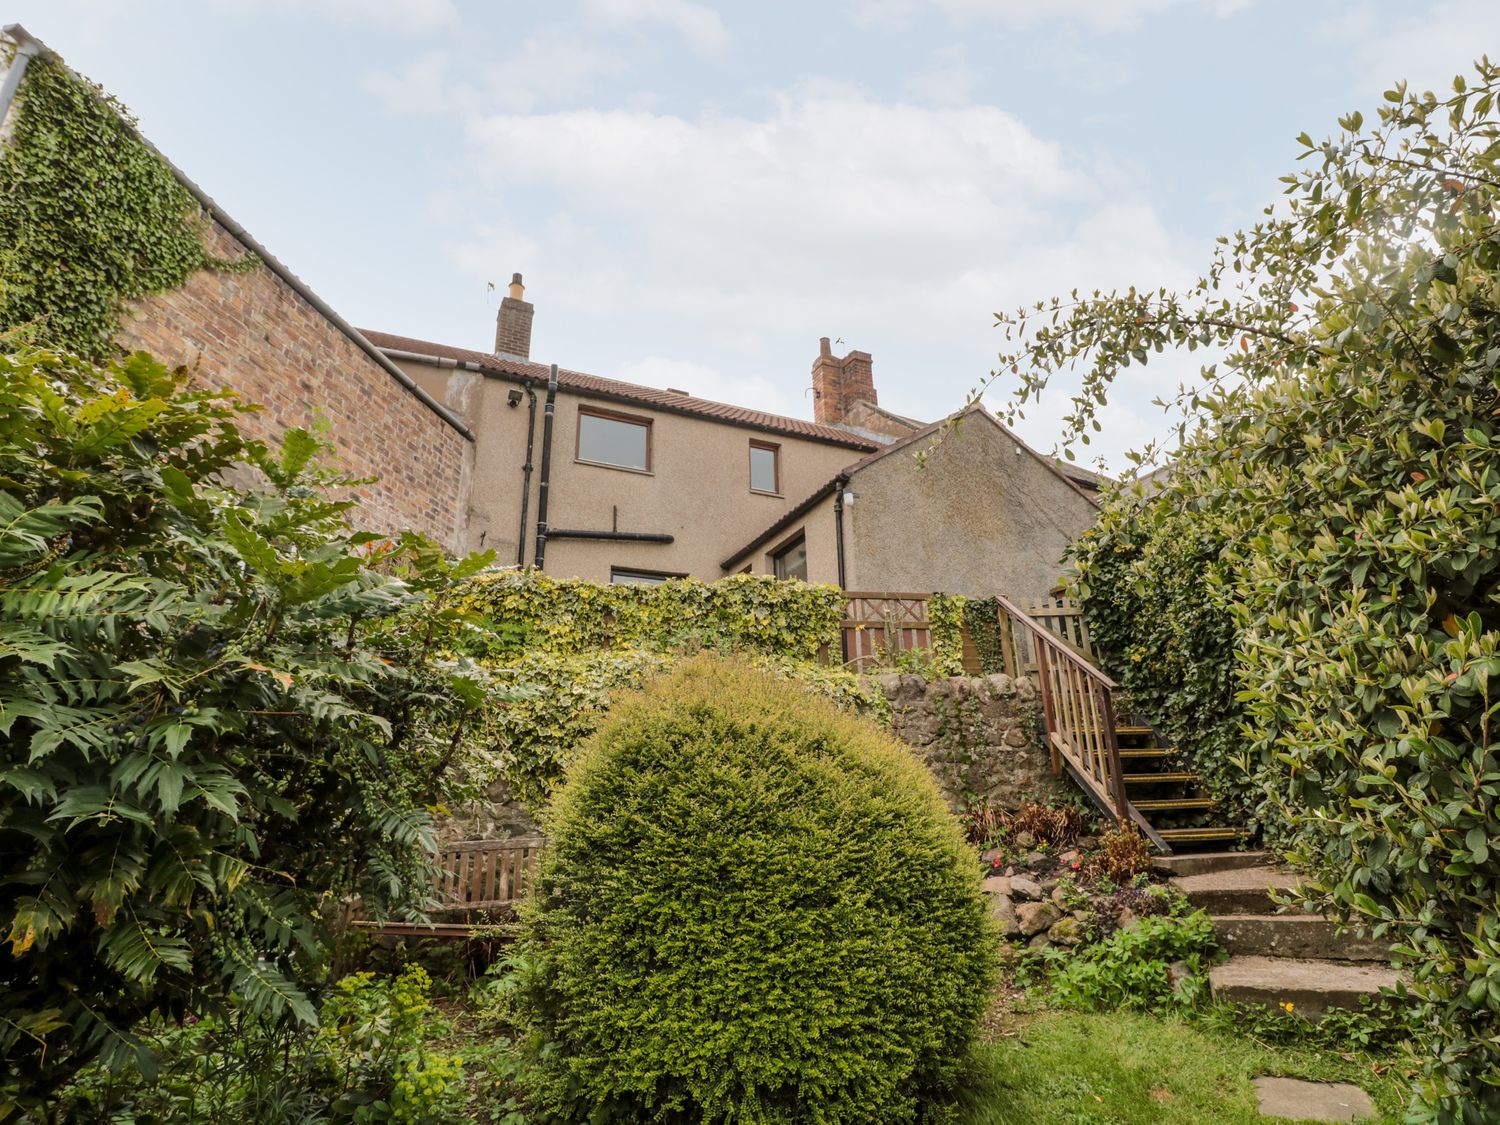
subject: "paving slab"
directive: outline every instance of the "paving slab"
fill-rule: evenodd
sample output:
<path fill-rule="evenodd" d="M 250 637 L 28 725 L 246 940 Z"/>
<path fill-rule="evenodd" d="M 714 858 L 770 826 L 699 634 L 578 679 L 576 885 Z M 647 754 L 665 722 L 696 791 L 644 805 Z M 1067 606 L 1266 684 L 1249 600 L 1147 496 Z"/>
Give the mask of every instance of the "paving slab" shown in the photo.
<path fill-rule="evenodd" d="M 1217 915 L 1212 918 L 1216 936 L 1223 947 L 1232 954 L 1309 959 L 1324 959 L 1390 964 L 1390 942 L 1359 937 L 1352 930 L 1340 933 L 1336 922 L 1314 914 L 1296 914 L 1274 915 L 1253 914 L 1249 915 Z"/>
<path fill-rule="evenodd" d="M 1267 866 L 1272 860 L 1265 851 L 1244 851 L 1190 852 L 1156 857 L 1153 862 L 1156 870 L 1166 875 L 1187 876 L 1250 867 Z"/>
<path fill-rule="evenodd" d="M 1289 871 L 1265 866 L 1260 866 L 1179 877 L 1170 880 L 1195 906 L 1217 915 L 1274 914 L 1278 908 L 1269 895 L 1271 891 L 1289 891 L 1298 885 L 1297 875 Z"/>
<path fill-rule="evenodd" d="M 1375 1108 L 1369 1095 L 1357 1086 L 1345 1083 L 1321 1083 L 1281 1077 L 1261 1077 L 1253 1080 L 1261 1115 L 1315 1121 L 1349 1122 L 1374 1117 Z"/>
<path fill-rule="evenodd" d="M 1314 1019 L 1330 1008 L 1357 1008 L 1364 997 L 1378 997 L 1382 989 L 1394 987 L 1400 978 L 1396 970 L 1375 965 L 1276 957 L 1235 956 L 1210 970 L 1210 986 L 1215 999 L 1274 1007 L 1291 1003 L 1295 1012 Z"/>

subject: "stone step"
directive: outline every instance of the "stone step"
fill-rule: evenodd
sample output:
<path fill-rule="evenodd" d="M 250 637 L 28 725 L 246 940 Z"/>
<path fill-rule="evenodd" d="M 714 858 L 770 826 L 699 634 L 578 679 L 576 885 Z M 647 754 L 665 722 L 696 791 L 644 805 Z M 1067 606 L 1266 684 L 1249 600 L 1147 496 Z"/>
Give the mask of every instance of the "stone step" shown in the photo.
<path fill-rule="evenodd" d="M 1297 885 L 1297 877 L 1291 872 L 1265 866 L 1259 866 L 1176 877 L 1171 881 L 1194 906 L 1215 915 L 1274 914 L 1278 908 L 1269 895 L 1271 890 L 1288 891 Z"/>
<path fill-rule="evenodd" d="M 1332 1008 L 1358 1008 L 1363 997 L 1378 997 L 1382 989 L 1395 986 L 1400 976 L 1393 969 L 1371 965 L 1275 957 L 1235 956 L 1210 970 L 1210 985 L 1214 999 L 1273 1007 L 1290 1003 L 1294 1012 L 1313 1019 Z"/>
<path fill-rule="evenodd" d="M 1215 933 L 1221 945 L 1232 955 L 1367 962 L 1389 965 L 1390 960 L 1389 943 L 1360 937 L 1351 931 L 1339 934 L 1336 922 L 1313 914 L 1253 915 L 1223 915 L 1213 917 Z"/>
<path fill-rule="evenodd" d="M 1263 850 L 1247 851 L 1204 852 L 1157 857 L 1154 861 L 1155 868 L 1164 874 L 1182 876 L 1205 874 L 1216 871 L 1225 871 L 1251 867 L 1265 866 L 1270 858 Z"/>

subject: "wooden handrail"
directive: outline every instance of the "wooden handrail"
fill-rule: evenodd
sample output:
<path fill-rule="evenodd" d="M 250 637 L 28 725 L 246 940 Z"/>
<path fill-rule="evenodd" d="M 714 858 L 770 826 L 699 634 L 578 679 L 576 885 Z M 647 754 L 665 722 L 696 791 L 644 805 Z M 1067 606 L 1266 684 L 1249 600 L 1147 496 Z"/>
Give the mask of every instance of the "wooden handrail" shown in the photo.
<path fill-rule="evenodd" d="M 1008 675 L 1016 676 L 1035 672 L 1040 690 L 1044 725 L 1054 773 L 1065 767 L 1101 809 L 1119 823 L 1134 822 L 1163 850 L 1169 850 L 1127 798 L 1117 733 L 1114 703 L 1115 681 L 1065 641 L 1057 637 L 1004 596 L 997 596 L 1002 653 Z"/>

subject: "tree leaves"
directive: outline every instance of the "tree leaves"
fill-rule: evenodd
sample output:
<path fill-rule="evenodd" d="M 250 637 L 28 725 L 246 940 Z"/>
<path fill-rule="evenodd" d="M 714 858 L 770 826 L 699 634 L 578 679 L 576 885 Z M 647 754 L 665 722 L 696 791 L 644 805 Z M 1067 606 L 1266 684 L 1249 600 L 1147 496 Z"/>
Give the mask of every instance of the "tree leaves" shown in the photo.
<path fill-rule="evenodd" d="M 345 521 L 350 505 L 323 495 L 349 483 L 320 465 L 307 435 L 293 434 L 279 453 L 242 441 L 234 422 L 245 407 L 232 397 L 183 388 L 184 378 L 139 354 L 99 370 L 75 358 L 30 352 L 0 358 L 0 919 L 12 956 L 0 959 L 0 1043 L 23 1088 L 40 1091 L 92 1055 L 134 1065 L 142 1046 L 128 1029 L 145 1014 L 235 997 L 259 1017 L 314 1019 L 304 977 L 317 969 L 326 900 L 359 893 L 372 911 L 388 912 L 426 897 L 431 819 L 446 773 L 465 769 L 472 754 L 470 715 L 486 702 L 470 678 L 429 662 L 425 644 L 385 620 L 444 587 L 449 573 L 475 574 L 485 559 L 449 564 L 426 540 L 406 535 L 377 555 Z M 276 467 L 275 487 L 242 494 L 213 473 L 248 465 Z"/>

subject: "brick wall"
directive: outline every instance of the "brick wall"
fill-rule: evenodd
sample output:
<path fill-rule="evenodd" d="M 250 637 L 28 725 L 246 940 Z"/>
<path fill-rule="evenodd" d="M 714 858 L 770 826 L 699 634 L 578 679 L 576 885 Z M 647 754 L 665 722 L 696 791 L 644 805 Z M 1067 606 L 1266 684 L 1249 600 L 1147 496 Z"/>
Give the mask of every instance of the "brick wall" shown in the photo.
<path fill-rule="evenodd" d="M 469 442 L 400 383 L 266 266 L 242 273 L 201 269 L 181 289 L 133 303 L 127 310 L 118 342 L 127 351 L 146 350 L 170 365 L 195 366 L 201 383 L 231 387 L 247 400 L 267 407 L 245 426 L 254 436 L 275 441 L 287 427 L 311 428 L 320 416 L 328 420 L 341 468 L 357 477 L 379 476 L 378 482 L 357 489 L 361 507 L 355 522 L 376 531 L 422 530 L 447 547 L 458 544 L 466 483 Z M 216 222 L 208 233 L 209 250 L 219 258 L 239 259 L 246 249 Z"/>

